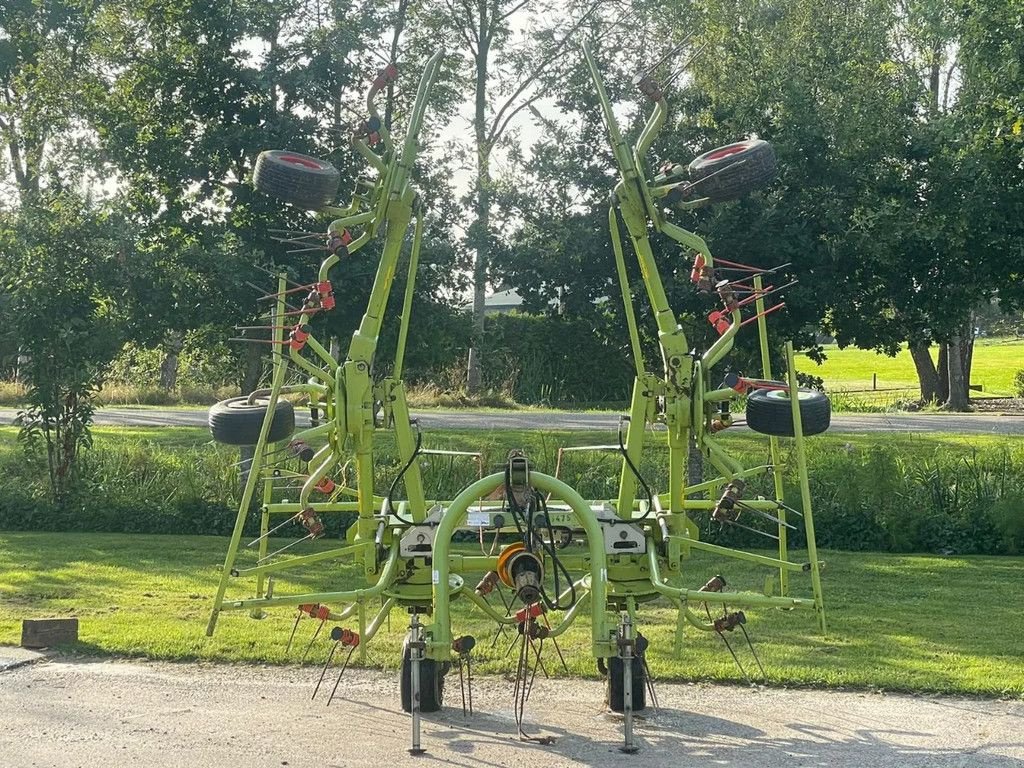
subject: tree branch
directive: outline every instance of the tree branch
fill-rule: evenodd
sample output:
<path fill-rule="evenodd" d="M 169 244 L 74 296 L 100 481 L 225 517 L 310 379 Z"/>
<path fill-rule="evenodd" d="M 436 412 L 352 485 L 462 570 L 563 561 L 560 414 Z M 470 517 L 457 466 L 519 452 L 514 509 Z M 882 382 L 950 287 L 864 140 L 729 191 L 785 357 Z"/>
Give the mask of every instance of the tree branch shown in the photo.
<path fill-rule="evenodd" d="M 497 17 L 497 21 L 501 22 L 507 19 L 516 12 L 520 10 L 531 2 L 533 0 L 522 0 L 506 12 Z"/>
<path fill-rule="evenodd" d="M 487 141 L 488 146 L 492 146 L 500 138 L 501 132 L 508 123 L 508 119 L 503 115 L 511 108 L 513 104 L 559 54 L 578 28 L 597 10 L 601 0 L 597 0 L 570 28 L 562 39 L 555 47 L 521 83 L 505 102 L 495 115 L 492 127 L 488 134 Z"/>

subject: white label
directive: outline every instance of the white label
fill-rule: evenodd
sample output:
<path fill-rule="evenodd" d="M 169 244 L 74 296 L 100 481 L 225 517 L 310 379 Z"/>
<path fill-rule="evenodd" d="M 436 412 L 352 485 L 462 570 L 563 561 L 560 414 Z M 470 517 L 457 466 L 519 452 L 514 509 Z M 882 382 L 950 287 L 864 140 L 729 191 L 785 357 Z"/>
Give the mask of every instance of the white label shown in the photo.
<path fill-rule="evenodd" d="M 490 516 L 488 512 L 484 511 L 477 511 L 473 512 L 470 512 L 467 517 L 467 526 L 470 527 L 487 528 L 490 524 Z"/>
<path fill-rule="evenodd" d="M 432 572 L 432 582 L 435 586 L 440 583 L 440 576 L 439 571 L 435 569 Z"/>
<path fill-rule="evenodd" d="M 600 577 L 603 582 L 607 582 L 608 575 L 607 574 L 607 570 L 606 568 L 602 568 L 600 572 Z"/>

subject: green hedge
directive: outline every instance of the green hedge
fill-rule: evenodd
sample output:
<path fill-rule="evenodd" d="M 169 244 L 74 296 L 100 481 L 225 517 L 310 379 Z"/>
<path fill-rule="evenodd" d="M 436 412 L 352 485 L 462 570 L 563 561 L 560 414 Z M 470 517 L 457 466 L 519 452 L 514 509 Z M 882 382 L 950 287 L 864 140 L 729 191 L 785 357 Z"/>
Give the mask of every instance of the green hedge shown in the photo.
<path fill-rule="evenodd" d="M 977 554 L 1018 554 L 1024 551 L 1024 440 L 1008 438 L 1002 443 L 987 439 L 981 448 L 941 439 L 915 438 L 876 444 L 874 440 L 824 436 L 809 440 L 809 466 L 818 542 L 821 547 L 848 550 Z M 10 429 L 0 434 L 0 529 L 226 535 L 232 528 L 239 498 L 236 450 L 215 446 L 101 434 L 85 460 L 75 493 L 63 506 L 47 500 L 44 466 L 26 460 Z M 534 466 L 552 471 L 559 445 L 611 442 L 608 434 L 571 435 L 531 432 L 429 435 L 429 445 L 484 452 L 485 467 L 499 467 L 510 447 L 523 446 L 532 457 Z M 561 476 L 588 498 L 610 498 L 616 493 L 619 465 L 613 454 L 565 454 Z M 470 462 L 435 459 L 424 463 L 424 481 L 429 495 L 450 498 L 477 475 Z M 722 528 L 698 514 L 703 537 L 724 544 L 773 546 L 772 541 L 733 527 Z M 647 452 L 641 470 L 656 490 L 666 488 L 666 451 L 659 446 Z M 380 449 L 376 490 L 385 492 L 397 465 L 389 444 Z M 738 436 L 738 455 L 749 464 L 764 462 L 765 455 L 754 437 Z M 790 504 L 799 509 L 799 486 L 791 468 L 784 477 Z M 351 515 L 328 515 L 329 532 L 337 536 L 351 520 Z M 790 533 L 790 545 L 801 548 L 804 542 L 800 518 L 789 516 L 799 529 Z M 749 492 L 770 494 L 769 477 L 750 484 Z M 251 514 L 247 530 L 255 531 L 256 515 Z M 791 446 L 783 440 L 784 460 Z"/>

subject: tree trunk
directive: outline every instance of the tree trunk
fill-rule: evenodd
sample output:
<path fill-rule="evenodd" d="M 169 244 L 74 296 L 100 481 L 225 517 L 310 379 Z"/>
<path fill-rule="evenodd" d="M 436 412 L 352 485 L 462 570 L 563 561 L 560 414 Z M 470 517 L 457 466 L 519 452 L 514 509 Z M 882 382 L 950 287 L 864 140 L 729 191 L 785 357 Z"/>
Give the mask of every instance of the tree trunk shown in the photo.
<path fill-rule="evenodd" d="M 936 367 L 938 378 L 938 385 L 936 403 L 943 404 L 948 401 L 950 390 L 949 381 L 948 358 L 948 345 L 944 343 L 939 345 L 938 360 Z"/>
<path fill-rule="evenodd" d="M 242 394 L 248 394 L 256 390 L 259 386 L 262 373 L 263 361 L 263 351 L 258 344 L 248 344 L 247 347 L 245 361 L 245 368 L 241 384 L 241 390 Z"/>
<path fill-rule="evenodd" d="M 967 383 L 964 373 L 962 347 L 964 343 L 964 337 L 958 333 L 949 340 L 947 357 L 949 388 L 949 397 L 947 403 L 947 409 L 955 411 L 969 411 L 969 400 Z"/>
<path fill-rule="evenodd" d="M 160 366 L 160 388 L 167 392 L 176 388 L 179 369 L 179 356 L 184 344 L 184 334 L 179 331 L 171 331 L 166 334 L 163 347 L 165 354 Z"/>
<path fill-rule="evenodd" d="M 489 48 L 488 21 L 483 14 L 485 5 L 481 4 L 479 45 L 476 58 L 475 103 L 474 125 L 477 154 L 476 194 L 475 211 L 476 220 L 472 228 L 475 251 L 473 275 L 473 328 L 467 366 L 467 393 L 478 394 L 482 385 L 482 350 L 485 315 L 485 293 L 489 262 L 490 192 L 491 182 L 489 162 L 491 149 L 487 137 L 487 88 Z"/>
<path fill-rule="evenodd" d="M 929 403 L 937 400 L 939 387 L 939 376 L 934 363 L 930 355 L 930 343 L 922 341 L 908 343 L 909 350 L 915 365 L 920 385 L 922 403 Z"/>

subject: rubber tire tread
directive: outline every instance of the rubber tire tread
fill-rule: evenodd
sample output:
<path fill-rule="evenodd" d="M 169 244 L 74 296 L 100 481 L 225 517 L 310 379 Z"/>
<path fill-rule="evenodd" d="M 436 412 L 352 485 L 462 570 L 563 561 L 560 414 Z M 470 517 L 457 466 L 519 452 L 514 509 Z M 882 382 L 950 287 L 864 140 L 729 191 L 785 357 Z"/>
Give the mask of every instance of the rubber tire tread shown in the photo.
<path fill-rule="evenodd" d="M 769 142 L 758 139 L 745 141 L 749 146 L 741 152 L 712 160 L 705 159 L 725 147 L 716 148 L 695 158 L 688 167 L 691 183 L 716 174 L 694 187 L 691 195 L 696 198 L 708 198 L 714 203 L 734 201 L 770 183 L 776 177 L 776 161 L 774 149 Z"/>
<path fill-rule="evenodd" d="M 771 398 L 768 391 L 756 390 L 748 395 L 746 413 L 747 426 L 752 430 L 761 434 L 776 436 L 794 436 L 791 401 L 787 399 Z M 831 409 L 830 401 L 824 393 L 801 389 L 800 394 L 810 394 L 809 399 L 799 399 L 802 426 L 804 436 L 810 436 L 824 432 L 830 427 Z"/>
<path fill-rule="evenodd" d="M 441 663 L 431 659 L 420 659 L 420 693 L 421 697 L 420 706 L 421 712 L 428 713 L 439 711 L 442 707 L 444 694 L 444 671 Z M 402 661 L 400 671 L 400 694 L 402 710 L 408 713 L 412 711 L 411 690 L 411 665 L 410 650 L 406 644 L 403 649 Z"/>
<path fill-rule="evenodd" d="M 221 401 L 209 408 L 208 419 L 209 430 L 215 441 L 229 445 L 245 446 L 256 445 L 268 407 L 267 400 L 259 400 L 253 405 L 247 405 L 248 397 L 244 396 Z M 268 434 L 268 443 L 278 442 L 291 436 L 295 430 L 295 416 L 292 404 L 284 400 L 278 400 Z"/>
<path fill-rule="evenodd" d="M 297 153 L 279 150 L 266 150 L 258 156 L 253 173 L 253 184 L 259 191 L 306 210 L 318 210 L 331 203 L 336 199 L 340 182 L 340 173 L 333 165 L 326 161 Z M 321 165 L 320 170 L 281 160 L 281 156 L 291 156 L 303 158 Z"/>
<path fill-rule="evenodd" d="M 612 656 L 608 660 L 607 694 L 608 706 L 613 712 L 624 712 L 623 661 L 620 657 Z M 632 695 L 633 711 L 638 712 L 646 709 L 646 696 L 647 692 L 646 679 L 646 668 L 642 657 L 633 657 L 632 662 Z"/>

